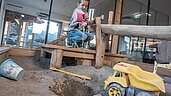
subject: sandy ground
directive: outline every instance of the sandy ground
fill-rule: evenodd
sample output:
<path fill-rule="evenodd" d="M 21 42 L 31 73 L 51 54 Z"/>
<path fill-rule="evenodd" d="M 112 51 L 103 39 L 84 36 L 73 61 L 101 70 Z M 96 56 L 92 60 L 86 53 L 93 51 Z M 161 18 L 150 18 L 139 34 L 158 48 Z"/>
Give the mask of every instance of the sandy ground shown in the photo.
<path fill-rule="evenodd" d="M 66 71 L 73 72 L 73 73 L 87 76 L 92 77 L 92 80 L 84 80 L 80 78 L 72 76 L 57 72 L 46 69 L 41 68 L 39 63 L 42 62 L 47 63 L 48 59 L 46 62 L 39 58 L 21 57 L 9 57 L 13 60 L 25 70 L 25 75 L 18 81 L 11 80 L 3 77 L 0 77 L 0 96 L 93 96 L 93 95 L 101 93 L 103 89 L 104 84 L 104 80 L 113 73 L 113 69 L 110 67 L 105 66 L 100 69 L 96 69 L 92 66 L 84 66 L 80 65 L 78 66 L 68 66 L 60 69 Z M 171 78 L 167 77 L 161 77 L 164 78 L 167 93 L 162 93 L 161 96 L 171 96 Z"/>

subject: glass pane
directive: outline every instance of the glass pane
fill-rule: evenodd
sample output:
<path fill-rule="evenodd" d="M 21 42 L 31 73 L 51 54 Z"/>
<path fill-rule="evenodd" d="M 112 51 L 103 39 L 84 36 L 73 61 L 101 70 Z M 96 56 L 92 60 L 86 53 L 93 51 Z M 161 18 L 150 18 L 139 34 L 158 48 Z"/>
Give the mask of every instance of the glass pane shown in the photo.
<path fill-rule="evenodd" d="M 34 21 L 35 21 L 35 17 L 23 14 L 10 11 L 6 11 L 5 22 L 5 27 L 3 37 L 3 45 L 8 46 L 18 47 L 23 48 L 28 48 L 29 46 L 28 38 L 29 36 L 29 27 L 32 26 Z"/>
<path fill-rule="evenodd" d="M 32 30 L 32 34 L 30 34 L 30 39 L 33 38 L 33 43 L 32 47 L 34 48 L 38 48 L 36 47 L 43 45 L 45 41 L 46 32 L 47 24 L 47 20 L 42 20 L 45 22 L 41 24 L 33 23 L 33 27 L 32 29 L 30 28 Z M 49 30 L 47 43 L 48 43 L 52 42 L 58 38 L 60 33 L 61 27 L 61 23 L 55 22 L 50 21 Z"/>
<path fill-rule="evenodd" d="M 4 31 L 3 40 L 3 44 L 7 46 L 19 46 L 19 39 L 18 36 L 19 38 L 20 24 L 21 24 L 20 19 L 20 14 L 17 14 L 16 12 L 16 14 L 12 12 L 6 12 L 5 28 Z"/>
<path fill-rule="evenodd" d="M 48 38 L 47 42 L 49 43 L 55 41 L 59 36 L 61 32 L 61 25 L 62 27 L 61 23 L 57 22 L 52 22 L 51 20 L 49 28 Z"/>
<path fill-rule="evenodd" d="M 32 40 L 34 41 L 30 41 L 34 44 L 32 44 L 32 48 L 37 48 L 39 46 L 43 45 L 45 41 L 45 37 L 46 33 L 47 21 L 46 23 L 44 19 L 43 21 L 45 22 L 41 24 L 35 23 L 33 23 L 32 34 L 30 34 L 30 40 L 34 39 Z"/>

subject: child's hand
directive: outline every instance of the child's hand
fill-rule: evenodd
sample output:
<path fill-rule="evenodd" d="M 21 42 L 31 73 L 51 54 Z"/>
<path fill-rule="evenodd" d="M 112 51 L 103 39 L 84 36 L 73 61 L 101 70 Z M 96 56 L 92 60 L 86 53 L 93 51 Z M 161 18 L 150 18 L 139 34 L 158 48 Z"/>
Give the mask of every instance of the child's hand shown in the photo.
<path fill-rule="evenodd" d="M 82 26 L 84 27 L 87 26 L 87 22 L 82 22 Z"/>
<path fill-rule="evenodd" d="M 88 14 L 85 14 L 84 17 L 85 20 L 88 20 L 89 17 Z"/>

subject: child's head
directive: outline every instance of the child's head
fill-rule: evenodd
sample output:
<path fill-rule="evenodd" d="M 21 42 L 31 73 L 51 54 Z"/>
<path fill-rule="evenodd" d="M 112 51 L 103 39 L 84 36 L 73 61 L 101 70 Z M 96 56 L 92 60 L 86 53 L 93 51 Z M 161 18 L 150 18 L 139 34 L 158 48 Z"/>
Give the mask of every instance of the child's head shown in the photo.
<path fill-rule="evenodd" d="M 89 4 L 89 0 L 78 0 L 77 6 L 82 10 L 85 11 L 87 10 Z"/>

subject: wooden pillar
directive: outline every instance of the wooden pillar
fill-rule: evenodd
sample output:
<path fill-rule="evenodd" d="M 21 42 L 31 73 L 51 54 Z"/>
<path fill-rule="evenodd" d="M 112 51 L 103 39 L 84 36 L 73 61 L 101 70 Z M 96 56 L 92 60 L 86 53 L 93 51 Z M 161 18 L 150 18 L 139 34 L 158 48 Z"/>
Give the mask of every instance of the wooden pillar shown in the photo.
<path fill-rule="evenodd" d="M 51 58 L 51 62 L 50 66 L 52 66 L 56 68 L 61 68 L 62 61 L 63 57 L 63 50 L 58 49 L 54 49 L 52 52 Z"/>
<path fill-rule="evenodd" d="M 123 2 L 122 4 L 123 0 L 116 0 L 116 2 L 115 7 L 116 5 L 115 9 L 116 7 L 115 12 L 115 17 L 114 24 L 120 24 L 121 22 L 122 6 Z M 117 35 L 112 35 L 112 39 L 111 48 L 111 53 L 116 54 L 117 52 L 118 44 L 119 40 L 119 36 Z"/>
<path fill-rule="evenodd" d="M 44 48 L 41 48 L 41 52 L 40 55 L 42 58 L 45 57 L 45 53 L 43 49 Z"/>
<path fill-rule="evenodd" d="M 104 56 L 105 50 L 105 45 L 103 41 L 102 42 L 101 31 L 101 19 L 102 18 L 98 17 L 96 19 L 96 61 L 95 59 L 96 62 L 95 67 L 97 68 L 101 68 L 103 65 Z"/>
<path fill-rule="evenodd" d="M 113 11 L 109 11 L 108 22 L 108 24 L 113 24 L 113 16 L 114 12 Z M 106 38 L 107 38 L 106 44 L 106 48 L 109 49 L 111 49 L 109 47 L 110 35 L 111 37 L 110 33 L 109 36 L 108 34 Z"/>

